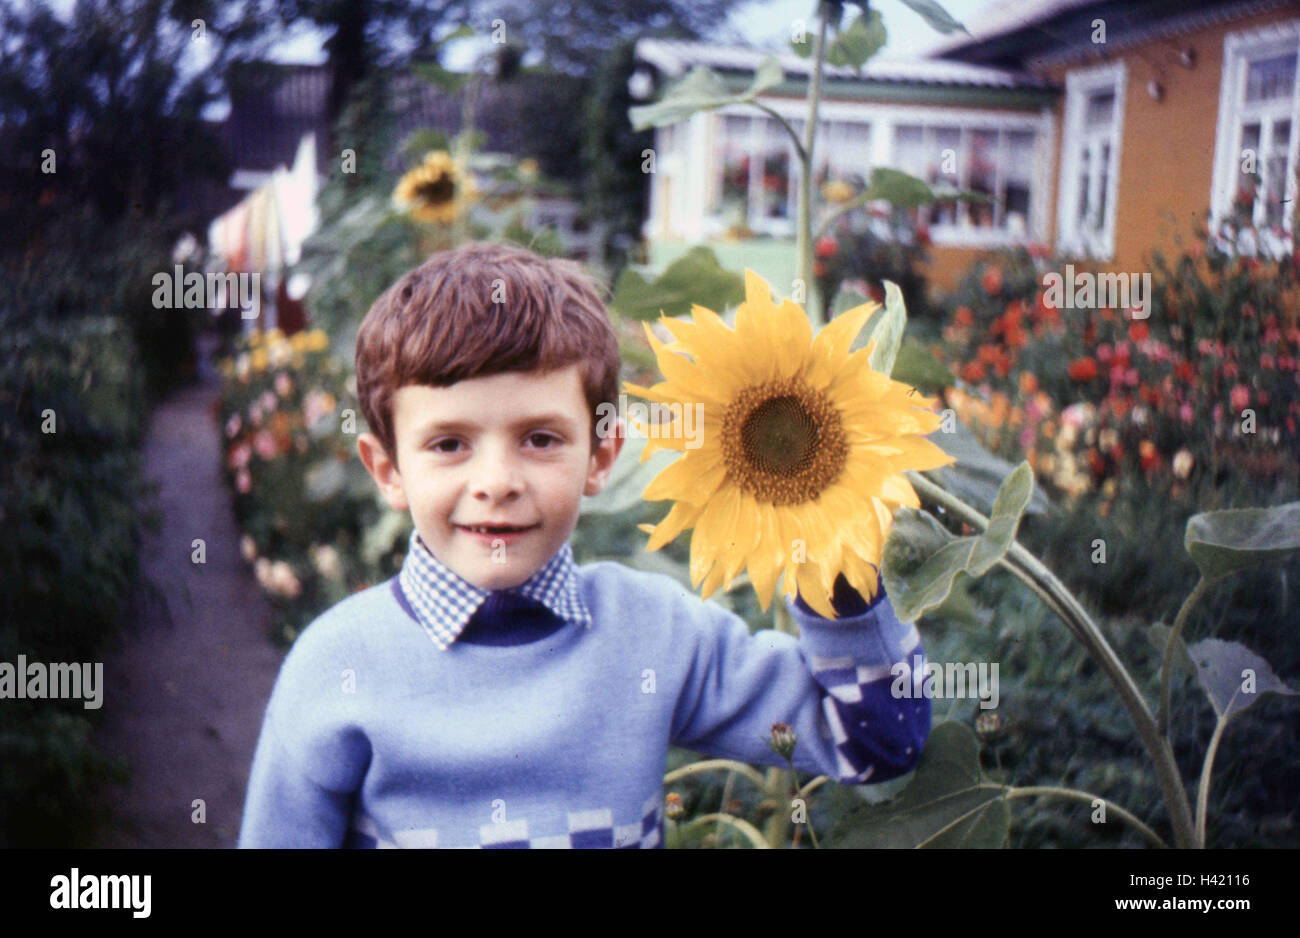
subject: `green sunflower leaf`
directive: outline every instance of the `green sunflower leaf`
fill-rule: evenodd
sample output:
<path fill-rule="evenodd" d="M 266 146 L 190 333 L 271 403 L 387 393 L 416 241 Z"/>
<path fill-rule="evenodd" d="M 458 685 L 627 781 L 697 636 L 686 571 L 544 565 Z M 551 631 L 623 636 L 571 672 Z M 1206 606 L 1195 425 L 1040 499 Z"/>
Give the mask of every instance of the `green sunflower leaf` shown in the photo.
<path fill-rule="evenodd" d="M 629 118 L 635 131 L 640 131 L 681 121 L 700 111 L 714 109 L 731 104 L 751 102 L 761 93 L 781 83 L 784 77 L 778 58 L 769 55 L 759 66 L 750 87 L 736 95 L 729 91 L 725 81 L 717 72 L 702 66 L 696 66 L 683 78 L 667 89 L 662 98 L 655 103 L 629 108 Z"/>
<path fill-rule="evenodd" d="M 1218 580 L 1242 569 L 1277 559 L 1300 549 L 1300 501 L 1267 508 L 1221 510 L 1198 514 L 1189 519 L 1185 533 L 1185 548 L 1207 581 Z"/>
<path fill-rule="evenodd" d="M 915 387 L 924 394 L 934 394 L 954 384 L 955 379 L 951 372 L 940 362 L 919 342 L 911 337 L 905 336 L 898 352 L 891 375 L 894 379 Z"/>
<path fill-rule="evenodd" d="M 970 35 L 965 26 L 950 15 L 943 6 L 933 0 L 901 0 L 908 6 L 923 17 L 934 30 L 944 34 L 960 31 Z"/>
<path fill-rule="evenodd" d="M 1023 461 L 1003 482 L 995 499 L 988 529 L 978 536 L 955 537 L 926 512 L 904 507 L 897 510 L 882 556 L 882 574 L 886 591 L 900 620 L 913 621 L 944 603 L 952 591 L 959 573 L 976 578 L 983 575 L 1006 554 L 1014 540 L 1021 519 L 1032 497 L 1033 489 L 1032 469 Z"/>
<path fill-rule="evenodd" d="M 850 66 L 860 72 L 863 65 L 886 44 L 887 34 L 878 10 L 872 9 L 865 15 L 858 15 L 846 29 L 842 29 L 835 38 L 826 54 L 826 63 L 838 66 Z"/>
<path fill-rule="evenodd" d="M 907 314 L 901 290 L 894 282 L 885 280 L 884 284 L 886 293 L 884 308 L 873 317 L 875 324 L 870 334 L 870 341 L 874 341 L 875 345 L 868 359 L 870 368 L 885 375 L 891 375 L 902 342 L 907 320 Z"/>
<path fill-rule="evenodd" d="M 825 840 L 827 846 L 838 848 L 958 848 L 999 848 L 1007 841 L 1010 818 L 1004 795 L 1007 788 L 990 780 L 980 768 L 978 741 L 970 727 L 955 721 L 943 721 L 933 728 L 912 779 L 897 799 L 880 805 L 864 805 L 850 811 L 834 826 Z"/>
<path fill-rule="evenodd" d="M 698 245 L 672 263 L 657 279 L 650 281 L 634 270 L 625 269 L 616 282 L 609 308 L 624 316 L 636 319 L 656 319 L 661 312 L 670 316 L 688 315 L 694 303 L 720 312 L 727 307 L 739 304 L 745 297 L 743 277 L 722 267 L 712 249 Z"/>
<path fill-rule="evenodd" d="M 1279 678 L 1268 661 L 1239 643 L 1210 638 L 1202 640 L 1188 647 L 1187 652 L 1195 666 L 1197 678 L 1219 718 L 1234 716 L 1253 705 L 1265 692 L 1291 696 L 1299 694 Z"/>

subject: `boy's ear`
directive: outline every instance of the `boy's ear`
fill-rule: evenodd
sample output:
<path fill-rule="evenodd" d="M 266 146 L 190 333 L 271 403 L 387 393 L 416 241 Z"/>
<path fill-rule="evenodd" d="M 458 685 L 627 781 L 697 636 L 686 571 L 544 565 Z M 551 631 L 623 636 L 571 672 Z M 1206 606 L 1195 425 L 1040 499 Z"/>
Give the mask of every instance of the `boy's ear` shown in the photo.
<path fill-rule="evenodd" d="M 583 494 L 588 496 L 599 494 L 608 482 L 612 469 L 625 440 L 626 428 L 624 418 L 618 418 L 613 433 L 598 439 L 598 444 L 591 456 L 589 470 Z"/>
<path fill-rule="evenodd" d="M 390 458 L 379 439 L 372 433 L 367 432 L 358 437 L 358 449 L 361 460 L 389 506 L 396 511 L 408 511 L 409 507 L 396 464 Z"/>

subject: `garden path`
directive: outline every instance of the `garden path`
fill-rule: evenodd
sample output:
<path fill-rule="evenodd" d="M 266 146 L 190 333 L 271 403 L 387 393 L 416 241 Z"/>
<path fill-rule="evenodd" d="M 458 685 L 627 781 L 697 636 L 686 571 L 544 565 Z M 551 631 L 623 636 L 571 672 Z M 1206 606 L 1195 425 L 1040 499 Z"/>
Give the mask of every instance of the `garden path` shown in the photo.
<path fill-rule="evenodd" d="M 220 383 L 205 369 L 204 380 L 174 393 L 153 412 L 144 452 L 145 474 L 159 484 L 156 504 L 162 517 L 158 530 L 147 535 L 142 548 L 143 574 L 164 592 L 171 615 L 156 602 L 144 603 L 135 626 L 124 631 L 118 647 L 105 661 L 104 719 L 94 740 L 103 753 L 128 761 L 132 780 L 107 792 L 114 820 L 97 840 L 102 847 L 233 847 L 236 843 L 249 770 L 265 707 L 284 653 L 267 636 L 272 611 L 240 555 L 228 490 L 221 480 L 219 434 L 214 409 Z M 199 537 L 206 542 L 206 564 L 192 563 L 192 542 Z M 194 799 L 205 801 L 206 822 L 194 822 Z"/>

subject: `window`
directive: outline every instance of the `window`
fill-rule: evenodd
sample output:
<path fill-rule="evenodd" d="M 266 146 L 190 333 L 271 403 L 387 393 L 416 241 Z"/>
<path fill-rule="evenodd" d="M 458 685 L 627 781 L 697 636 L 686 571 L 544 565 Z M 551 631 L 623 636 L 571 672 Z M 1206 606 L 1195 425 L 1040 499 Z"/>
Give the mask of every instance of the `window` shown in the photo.
<path fill-rule="evenodd" d="M 1113 258 L 1120 151 L 1127 70 L 1122 62 L 1067 74 L 1065 113 L 1058 206 L 1058 246 L 1064 251 L 1104 259 Z"/>
<path fill-rule="evenodd" d="M 932 227 L 932 232 L 942 240 L 945 233 L 969 231 L 1016 237 L 1024 236 L 1029 232 L 1034 188 L 1033 175 L 1037 160 L 1037 133 L 1027 130 L 1013 130 L 994 127 L 925 126 L 903 123 L 894 127 L 894 166 L 926 181 L 936 190 L 963 189 L 985 195 L 988 202 L 940 202 L 923 210 L 923 217 Z"/>
<path fill-rule="evenodd" d="M 1252 31 L 1226 35 L 1220 97 L 1220 111 L 1216 137 L 1215 184 L 1210 198 L 1216 224 L 1230 218 L 1259 231 L 1261 248 L 1276 255 L 1290 249 L 1292 237 L 1292 211 L 1296 194 L 1297 149 L 1300 144 L 1300 85 L 1296 82 L 1300 55 L 1300 19 Z"/>
<path fill-rule="evenodd" d="M 817 171 L 814 178 L 815 184 L 819 187 L 828 180 L 840 180 L 863 186 L 869 179 L 871 172 L 871 125 L 863 123 L 834 121 L 821 121 L 814 147 Z"/>
<path fill-rule="evenodd" d="M 800 169 L 789 133 L 773 118 L 757 115 L 722 113 L 715 124 L 714 168 L 708 183 L 708 214 L 723 230 L 741 225 L 762 233 L 788 237 L 794 235 Z M 816 179 L 819 183 L 830 177 L 862 182 L 870 176 L 870 126 L 862 122 L 823 122 L 815 148 L 819 170 Z M 789 120 L 796 133 L 802 137 L 804 122 L 798 118 Z"/>

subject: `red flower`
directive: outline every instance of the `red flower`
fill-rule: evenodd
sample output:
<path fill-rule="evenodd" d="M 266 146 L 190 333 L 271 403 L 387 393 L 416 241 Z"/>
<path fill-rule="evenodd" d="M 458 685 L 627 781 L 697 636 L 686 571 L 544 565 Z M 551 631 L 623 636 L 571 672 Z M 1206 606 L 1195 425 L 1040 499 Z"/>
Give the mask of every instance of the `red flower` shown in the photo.
<path fill-rule="evenodd" d="M 1097 364 L 1091 357 L 1086 356 L 1072 362 L 1068 368 L 1069 377 L 1075 381 L 1086 382 L 1095 379 L 1097 375 Z"/>
<path fill-rule="evenodd" d="M 986 375 L 986 369 L 983 363 L 976 361 L 965 363 L 961 370 L 961 376 L 964 381 L 973 384 L 983 380 Z"/>
<path fill-rule="evenodd" d="M 968 307 L 963 305 L 957 308 L 954 315 L 954 321 L 957 325 L 964 326 L 971 326 L 974 322 L 974 315 L 972 310 Z"/>
<path fill-rule="evenodd" d="M 827 271 L 825 264 L 820 260 L 814 260 L 813 265 L 813 272 L 815 277 L 823 277 L 826 275 Z"/>
<path fill-rule="evenodd" d="M 838 253 L 839 247 L 837 239 L 830 235 L 825 235 L 817 241 L 815 253 L 818 258 L 828 258 L 836 256 Z"/>
<path fill-rule="evenodd" d="M 1185 382 L 1190 382 L 1194 375 L 1194 370 L 1190 363 L 1185 360 L 1180 360 L 1175 366 L 1174 370 L 1176 377 Z"/>
<path fill-rule="evenodd" d="M 1143 470 L 1149 472 L 1160 464 L 1161 458 L 1153 443 L 1148 440 L 1142 440 L 1139 448 L 1140 456 L 1140 463 Z"/>
<path fill-rule="evenodd" d="M 1149 328 L 1146 322 L 1138 321 L 1131 324 L 1129 330 L 1130 339 L 1135 342 L 1141 342 L 1148 338 L 1149 334 Z"/>
<path fill-rule="evenodd" d="M 981 279 L 981 283 L 986 292 L 991 296 L 998 295 L 1001 293 L 1003 285 L 1003 277 L 1000 268 L 996 266 L 990 266 L 985 271 Z"/>

